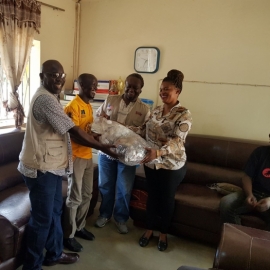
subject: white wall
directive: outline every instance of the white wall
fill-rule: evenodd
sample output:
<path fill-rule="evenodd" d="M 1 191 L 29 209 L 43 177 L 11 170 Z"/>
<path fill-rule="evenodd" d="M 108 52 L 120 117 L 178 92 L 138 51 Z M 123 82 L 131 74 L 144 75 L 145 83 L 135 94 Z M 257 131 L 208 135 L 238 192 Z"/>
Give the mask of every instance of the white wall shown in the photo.
<path fill-rule="evenodd" d="M 257 84 L 270 85 L 270 0 L 135 0 L 98 0 L 82 2 L 80 62 L 80 72 L 89 72 L 94 74 L 100 79 L 116 79 L 120 76 L 125 77 L 129 74 L 134 72 L 133 66 L 135 49 L 140 46 L 157 46 L 161 52 L 160 70 L 154 74 L 142 74 L 145 80 L 145 85 L 141 97 L 158 100 L 158 83 L 166 74 L 172 68 L 180 69 L 184 74 L 186 80 L 197 81 Z M 269 122 L 270 110 L 270 88 L 229 85 L 219 85 L 192 83 L 185 82 L 183 92 L 180 97 L 181 103 L 192 111 L 194 122 L 191 133 L 251 139 L 267 141 L 270 130 Z"/>
<path fill-rule="evenodd" d="M 36 34 L 34 38 L 41 42 L 41 64 L 47 60 L 52 59 L 56 59 L 63 65 L 64 69 L 67 74 L 67 78 L 65 86 L 66 89 L 73 89 L 73 48 L 74 40 L 75 18 L 75 2 L 71 0 L 42 0 L 42 2 L 52 5 L 56 6 L 65 10 L 64 12 L 41 5 L 41 25 L 40 34 Z"/>

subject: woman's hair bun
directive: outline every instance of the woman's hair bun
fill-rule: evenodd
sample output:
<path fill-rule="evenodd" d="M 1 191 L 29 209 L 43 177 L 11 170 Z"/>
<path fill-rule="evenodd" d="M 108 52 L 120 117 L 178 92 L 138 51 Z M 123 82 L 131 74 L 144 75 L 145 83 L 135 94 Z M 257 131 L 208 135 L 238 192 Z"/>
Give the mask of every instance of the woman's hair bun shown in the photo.
<path fill-rule="evenodd" d="M 178 80 L 183 81 L 184 77 L 184 75 L 181 71 L 174 69 L 170 70 L 167 74 L 167 78 L 168 77 L 175 81 Z"/>
<path fill-rule="evenodd" d="M 163 79 L 165 80 L 162 81 L 170 81 L 178 88 L 182 90 L 182 83 L 184 78 L 184 74 L 180 71 L 175 69 L 170 70 L 167 74 L 167 77 Z"/>

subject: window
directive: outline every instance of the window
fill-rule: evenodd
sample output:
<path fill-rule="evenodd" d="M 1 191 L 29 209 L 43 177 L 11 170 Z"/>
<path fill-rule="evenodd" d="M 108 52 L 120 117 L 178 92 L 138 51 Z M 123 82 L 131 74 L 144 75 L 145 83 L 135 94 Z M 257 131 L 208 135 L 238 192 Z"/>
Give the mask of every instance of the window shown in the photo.
<path fill-rule="evenodd" d="M 30 102 L 33 95 L 40 84 L 39 74 L 40 68 L 40 41 L 34 40 L 33 45 L 31 50 L 29 62 L 27 64 L 23 78 L 18 90 L 19 98 L 21 103 L 24 108 L 25 114 L 27 118 Z M 14 123 L 13 112 L 7 113 L 5 109 L 2 105 L 2 101 L 9 99 L 10 85 L 6 77 L 1 64 L 1 57 L 0 59 L 0 128 L 7 127 L 13 127 Z"/>

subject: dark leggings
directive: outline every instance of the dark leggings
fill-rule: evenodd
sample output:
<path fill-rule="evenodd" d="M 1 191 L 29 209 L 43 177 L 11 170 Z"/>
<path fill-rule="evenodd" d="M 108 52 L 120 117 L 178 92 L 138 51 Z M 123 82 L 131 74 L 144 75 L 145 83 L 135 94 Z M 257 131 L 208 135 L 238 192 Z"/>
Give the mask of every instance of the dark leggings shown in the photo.
<path fill-rule="evenodd" d="M 177 170 L 154 169 L 144 166 L 148 189 L 147 212 L 147 229 L 152 230 L 158 226 L 160 232 L 166 234 L 170 225 L 172 217 L 174 212 L 175 200 L 175 195 L 177 188 L 183 179 L 186 173 L 186 164 L 183 167 Z M 160 217 L 160 221 L 159 224 L 156 224 L 157 217 Z"/>

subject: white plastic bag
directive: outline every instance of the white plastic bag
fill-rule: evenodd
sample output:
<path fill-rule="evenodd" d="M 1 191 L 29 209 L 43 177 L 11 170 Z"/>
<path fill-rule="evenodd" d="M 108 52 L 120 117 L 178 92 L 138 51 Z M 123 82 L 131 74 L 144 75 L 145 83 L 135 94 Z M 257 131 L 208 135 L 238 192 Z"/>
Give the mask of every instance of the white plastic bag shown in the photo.
<path fill-rule="evenodd" d="M 150 147 L 145 140 L 137 134 L 131 130 L 115 121 L 109 120 L 103 117 L 99 117 L 94 120 L 92 127 L 92 131 L 101 134 L 99 141 L 104 144 L 114 144 L 116 147 L 115 151 L 119 156 L 119 160 L 123 163 L 130 166 L 139 165 L 144 157 L 146 152 L 145 147 Z"/>

